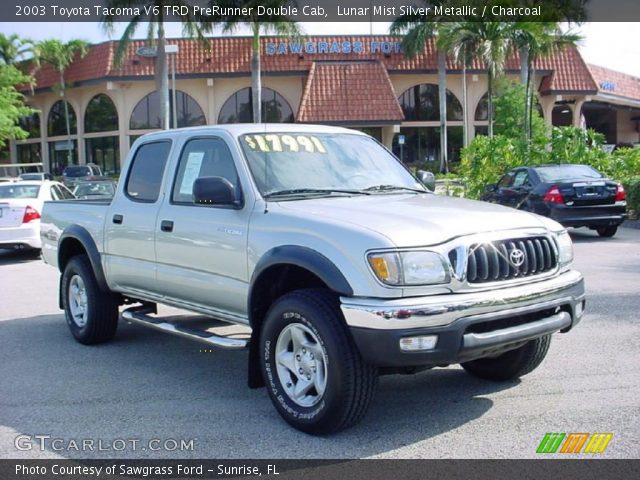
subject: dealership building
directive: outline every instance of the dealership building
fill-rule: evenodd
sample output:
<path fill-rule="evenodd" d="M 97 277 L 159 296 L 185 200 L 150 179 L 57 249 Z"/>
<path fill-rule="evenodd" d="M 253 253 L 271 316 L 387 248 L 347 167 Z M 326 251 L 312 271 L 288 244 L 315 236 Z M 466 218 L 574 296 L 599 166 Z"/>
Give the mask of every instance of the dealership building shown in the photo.
<path fill-rule="evenodd" d="M 437 52 L 431 41 L 419 55 L 408 59 L 402 52 L 399 38 L 388 36 L 312 36 L 298 41 L 275 37 L 262 38 L 262 83 L 263 119 L 269 122 L 292 122 L 340 125 L 365 131 L 393 149 L 406 163 L 437 162 L 440 152 Z M 29 139 L 10 142 L 10 162 L 15 163 L 43 162 L 47 171 L 59 174 L 70 159 L 74 163 L 98 163 L 107 174 L 117 174 L 134 140 L 143 134 L 161 128 L 158 94 L 155 90 L 153 49 L 144 48 L 144 41 L 132 42 L 120 66 L 115 63 L 116 41 L 93 45 L 85 57 L 74 62 L 66 72 L 68 106 L 71 119 L 71 142 L 67 135 L 64 104 L 56 87 L 59 75 L 46 65 L 36 73 L 36 87 L 26 93 L 27 102 L 39 111 L 21 123 L 29 133 Z M 569 47 L 538 61 L 535 67 L 541 112 L 548 125 L 572 125 L 592 128 L 604 134 L 608 144 L 635 144 L 640 142 L 640 79 L 586 63 L 576 48 Z M 210 38 L 208 49 L 199 41 L 187 39 L 170 39 L 169 73 L 175 72 L 175 83 L 171 83 L 171 125 L 180 127 L 252 121 L 250 64 L 251 60 L 251 39 L 244 37 Z M 460 148 L 476 135 L 487 132 L 487 73 L 483 64 L 476 60 L 467 70 L 467 138 L 463 138 L 463 77 L 461 67 L 449 58 L 447 65 L 447 111 L 449 159 L 456 161 Z M 511 57 L 506 66 L 506 74 L 517 80 L 519 76 L 519 60 Z"/>

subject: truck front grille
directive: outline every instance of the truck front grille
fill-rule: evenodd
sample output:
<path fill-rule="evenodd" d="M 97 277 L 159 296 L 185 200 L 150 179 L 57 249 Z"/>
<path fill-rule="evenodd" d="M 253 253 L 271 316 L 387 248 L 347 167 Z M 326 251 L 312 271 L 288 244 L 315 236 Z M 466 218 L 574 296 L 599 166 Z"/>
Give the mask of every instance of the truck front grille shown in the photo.
<path fill-rule="evenodd" d="M 472 244 L 468 251 L 466 278 L 469 283 L 478 283 L 508 280 L 521 277 L 536 275 L 555 269 L 557 265 L 557 256 L 554 244 L 546 237 L 540 236 Z"/>

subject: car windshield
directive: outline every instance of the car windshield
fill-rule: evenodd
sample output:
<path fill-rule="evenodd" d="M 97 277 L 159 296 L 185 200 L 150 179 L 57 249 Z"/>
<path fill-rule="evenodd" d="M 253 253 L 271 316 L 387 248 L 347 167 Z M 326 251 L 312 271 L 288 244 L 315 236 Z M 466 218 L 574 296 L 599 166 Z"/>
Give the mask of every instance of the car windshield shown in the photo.
<path fill-rule="evenodd" d="M 5 199 L 11 198 L 16 199 L 37 198 L 39 192 L 40 186 L 38 185 L 0 185 L 0 198 Z"/>
<path fill-rule="evenodd" d="M 413 191 L 423 193 L 427 190 L 405 169 L 397 159 L 370 137 L 360 135 L 343 133 L 318 134 L 294 133 L 253 133 L 241 135 L 239 140 L 248 162 L 251 172 L 261 194 L 266 198 L 270 197 L 367 194 L 383 194 Z"/>
<path fill-rule="evenodd" d="M 113 196 L 115 192 L 114 184 L 110 183 L 95 183 L 93 184 L 83 184 L 79 185 L 75 188 L 74 193 L 77 196 L 85 196 L 89 195 L 104 196 Z"/>
<path fill-rule="evenodd" d="M 598 179 L 603 178 L 603 175 L 591 167 L 584 165 L 558 165 L 556 166 L 549 166 L 541 167 L 536 170 L 542 181 L 547 182 L 555 182 L 565 180 L 570 180 L 586 178 Z"/>
<path fill-rule="evenodd" d="M 70 177 L 76 177 L 89 176 L 91 173 L 89 168 L 85 166 L 78 166 L 74 167 L 67 167 L 63 172 L 65 176 Z"/>

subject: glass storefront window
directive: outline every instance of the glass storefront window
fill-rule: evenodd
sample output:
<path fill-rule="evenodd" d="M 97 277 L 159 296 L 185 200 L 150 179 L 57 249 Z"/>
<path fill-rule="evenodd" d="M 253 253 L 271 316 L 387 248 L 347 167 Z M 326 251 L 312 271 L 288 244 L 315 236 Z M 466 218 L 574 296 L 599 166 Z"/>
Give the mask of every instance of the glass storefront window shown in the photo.
<path fill-rule="evenodd" d="M 64 101 L 59 99 L 52 107 L 48 116 L 48 135 L 50 137 L 67 135 Z M 77 133 L 77 121 L 75 111 L 71 105 L 67 102 L 68 107 L 70 130 L 70 134 L 73 135 Z"/>
<path fill-rule="evenodd" d="M 154 91 L 146 96 L 138 102 L 130 118 L 130 130 L 143 129 L 158 129 L 162 128 L 162 120 L 160 114 L 160 100 L 158 91 Z M 206 125 L 206 119 L 203 111 L 195 99 L 184 92 L 177 90 L 176 93 L 177 126 L 180 128 L 193 126 Z M 172 91 L 169 92 L 170 114 L 170 124 L 173 125 L 173 98 Z"/>
<path fill-rule="evenodd" d="M 233 94 L 224 104 L 220 112 L 218 119 L 218 124 L 241 123 L 253 123 L 252 90 L 248 87 L 240 90 Z M 288 103 L 280 94 L 269 88 L 262 87 L 262 121 L 272 123 L 292 123 L 294 119 L 293 111 Z"/>
<path fill-rule="evenodd" d="M 21 128 L 29 134 L 28 138 L 38 138 L 41 136 L 40 125 L 40 118 L 39 113 L 35 112 L 29 116 L 23 117 L 19 120 L 19 124 Z"/>
<path fill-rule="evenodd" d="M 42 161 L 41 156 L 41 147 L 40 143 L 31 143 L 27 144 L 20 144 L 16 145 L 17 157 L 18 163 L 39 163 Z"/>
<path fill-rule="evenodd" d="M 394 137 L 392 147 L 393 153 L 407 165 L 437 171 L 439 167 L 440 157 L 440 127 L 401 127 L 400 135 L 404 135 L 405 141 L 404 145 L 400 146 L 398 142 L 398 133 Z M 459 162 L 460 158 L 460 150 L 463 144 L 463 126 L 447 127 L 447 134 L 448 160 L 450 164 Z"/>
<path fill-rule="evenodd" d="M 100 94 L 93 97 L 88 104 L 85 113 L 85 133 L 91 133 L 107 131 L 118 131 L 118 116 L 116 108 L 112 100 L 106 94 Z"/>
<path fill-rule="evenodd" d="M 119 136 L 110 136 L 106 137 L 89 138 L 85 139 L 86 159 L 86 163 L 94 163 L 100 166 L 104 174 L 110 176 L 114 176 L 119 174 L 120 170 L 119 141 Z"/>
<path fill-rule="evenodd" d="M 73 140 L 69 143 L 65 140 L 55 141 L 49 142 L 49 157 L 50 171 L 53 175 L 60 176 L 67 165 L 72 164 L 78 164 L 77 145 L 77 141 Z M 69 149 L 71 154 L 69 156 Z"/>

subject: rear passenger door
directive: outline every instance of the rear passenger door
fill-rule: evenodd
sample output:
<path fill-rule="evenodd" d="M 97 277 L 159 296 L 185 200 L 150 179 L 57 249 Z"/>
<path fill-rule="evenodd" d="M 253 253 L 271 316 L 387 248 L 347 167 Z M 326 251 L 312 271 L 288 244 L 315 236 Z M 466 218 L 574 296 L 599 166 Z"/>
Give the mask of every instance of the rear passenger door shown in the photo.
<path fill-rule="evenodd" d="M 233 155 L 225 140 L 219 137 L 208 136 L 189 139 L 182 149 L 172 186 L 167 193 L 156 222 L 156 247 L 158 266 L 158 285 L 163 295 L 184 302 L 214 309 L 228 316 L 245 315 L 248 279 L 247 274 L 247 243 L 251 198 L 245 196 L 248 189 L 242 187 Z M 196 205 L 193 201 L 193 186 L 196 178 L 214 176 L 226 178 L 235 188 L 241 206 Z"/>
<path fill-rule="evenodd" d="M 105 221 L 105 266 L 111 287 L 131 291 L 139 291 L 145 293 L 157 293 L 155 240 L 156 220 L 162 197 L 164 172 L 172 145 L 169 140 L 155 140 L 138 145 L 129 167 L 126 178 L 113 200 Z"/>

